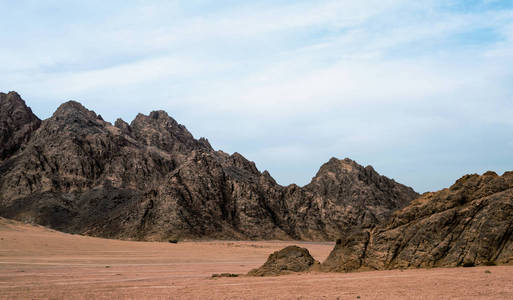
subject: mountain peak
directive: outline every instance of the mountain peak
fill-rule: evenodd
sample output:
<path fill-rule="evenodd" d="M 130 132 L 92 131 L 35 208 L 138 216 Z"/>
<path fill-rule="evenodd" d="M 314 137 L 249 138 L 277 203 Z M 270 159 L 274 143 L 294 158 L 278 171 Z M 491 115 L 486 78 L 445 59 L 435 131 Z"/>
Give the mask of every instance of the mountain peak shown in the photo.
<path fill-rule="evenodd" d="M 134 137 L 148 146 L 154 146 L 167 151 L 187 152 L 194 149 L 213 150 L 206 139 L 196 140 L 191 133 L 187 130 L 185 126 L 180 124 L 163 110 L 156 110 L 158 111 L 153 111 L 147 116 L 143 114 L 139 113 L 130 125 L 131 131 Z"/>
<path fill-rule="evenodd" d="M 316 176 L 317 177 L 327 173 L 335 173 L 337 174 L 341 172 L 346 173 L 353 173 L 359 171 L 361 171 L 365 168 L 349 158 L 339 159 L 333 156 L 330 160 L 321 166 Z"/>
<path fill-rule="evenodd" d="M 0 93 L 0 161 L 15 153 L 18 149 L 22 148 L 23 144 L 28 141 L 33 132 L 39 127 L 41 123 L 40 119 L 35 116 L 32 111 L 25 103 L 18 93 L 12 91 L 8 93 Z"/>
<path fill-rule="evenodd" d="M 157 120 L 171 120 L 175 123 L 177 122 L 171 117 L 169 115 L 166 111 L 162 110 L 158 110 L 150 112 L 149 117 L 149 118 Z"/>
<path fill-rule="evenodd" d="M 11 91 L 6 94 L 7 93 L 1 93 L 0 91 L 0 103 L 4 103 L 8 101 L 11 102 L 11 101 L 24 102 L 21 98 L 21 97 L 18 93 L 14 91 Z"/>
<path fill-rule="evenodd" d="M 8 112 L 8 111 L 12 113 L 16 110 L 19 110 L 29 112 L 32 114 L 31 108 L 27 107 L 25 102 L 17 92 L 12 91 L 6 94 L 4 93 L 0 93 L 0 107 L 3 112 Z"/>
<path fill-rule="evenodd" d="M 78 102 L 73 100 L 69 100 L 59 106 L 53 115 L 55 117 L 63 116 L 75 115 L 79 114 L 85 117 L 94 119 L 98 119 L 98 118 L 97 114 L 93 111 L 89 110 L 82 105 L 82 104 Z"/>
<path fill-rule="evenodd" d="M 368 216 L 369 220 L 375 218 L 383 220 L 388 215 L 379 211 L 383 207 L 387 207 L 391 209 L 404 206 L 419 195 L 413 189 L 397 183 L 393 180 L 379 174 L 370 166 L 364 167 L 351 159 L 345 158 L 341 160 L 333 157 L 329 161 L 322 165 L 316 175 L 312 180 L 305 188 L 337 203 L 345 202 L 346 204 L 358 207 L 364 205 L 373 215 Z M 362 224 L 371 225 L 374 221 L 362 222 Z M 376 208 L 374 213 L 372 207 Z"/>
<path fill-rule="evenodd" d="M 141 114 L 143 113 L 138 113 L 135 119 L 132 121 L 131 126 L 135 126 L 134 125 L 146 123 L 161 124 L 160 126 L 178 126 L 178 125 L 183 127 L 185 126 L 181 125 L 165 111 L 163 110 L 157 110 L 156 111 L 152 111 L 149 115 Z"/>
<path fill-rule="evenodd" d="M 114 126 L 118 128 L 125 134 L 131 135 L 130 134 L 132 129 L 131 128 L 129 124 L 122 119 L 121 118 L 117 118 L 114 124 Z"/>

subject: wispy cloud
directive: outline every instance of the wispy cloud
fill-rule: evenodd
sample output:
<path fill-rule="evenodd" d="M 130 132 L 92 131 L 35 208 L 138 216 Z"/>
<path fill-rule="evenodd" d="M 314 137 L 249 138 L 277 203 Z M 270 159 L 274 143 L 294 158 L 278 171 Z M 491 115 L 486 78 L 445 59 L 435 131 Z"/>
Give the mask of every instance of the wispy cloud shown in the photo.
<path fill-rule="evenodd" d="M 403 0 L 337 1 L 157 1 L 151 2 L 93 1 L 71 3 L 55 1 L 0 1 L 0 8 L 7 13 L 0 20 L 2 44 L 0 48 L 0 90 L 18 90 L 41 117 L 47 117 L 61 101 L 71 98 L 78 99 L 110 120 L 120 117 L 130 119 L 138 112 L 165 108 L 196 135 L 207 136 L 217 148 L 244 153 L 262 169 L 267 169 L 283 184 L 294 182 L 304 184 L 314 175 L 320 163 L 332 156 L 349 156 L 421 191 L 441 188 L 467 172 L 513 169 L 511 138 L 513 103 L 513 4 L 509 1 L 407 1 Z"/>

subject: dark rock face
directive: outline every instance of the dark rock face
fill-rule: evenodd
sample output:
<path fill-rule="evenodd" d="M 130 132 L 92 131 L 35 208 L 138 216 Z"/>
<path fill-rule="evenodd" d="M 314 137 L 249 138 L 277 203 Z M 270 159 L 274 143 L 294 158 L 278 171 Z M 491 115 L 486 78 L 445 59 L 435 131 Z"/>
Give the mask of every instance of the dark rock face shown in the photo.
<path fill-rule="evenodd" d="M 26 106 L 25 103 L 16 92 L 9 92 L 8 94 L 0 93 L 0 162 L 17 152 L 30 138 L 32 134 L 40 125 L 41 121 L 32 113 L 31 109 Z"/>
<path fill-rule="evenodd" d="M 342 160 L 332 158 L 322 166 L 311 182 L 302 189 L 298 189 L 289 187 L 287 201 L 289 206 L 296 213 L 290 221 L 295 224 L 295 234 L 300 237 L 313 240 L 332 240 L 339 236 L 340 232 L 346 232 L 355 228 L 369 228 L 387 219 L 391 212 L 406 205 L 412 199 L 419 195 L 412 189 L 380 175 L 370 166 L 364 167 L 347 158 Z"/>
<path fill-rule="evenodd" d="M 343 236 L 323 265 L 324 269 L 330 271 L 351 271 L 361 269 L 382 269 L 420 267 L 461 266 L 500 264 L 513 262 L 513 171 L 500 176 L 491 171 L 481 175 L 466 175 L 449 188 L 435 193 L 426 193 L 401 210 L 395 212 L 389 221 L 370 230 L 358 230 Z"/>
<path fill-rule="evenodd" d="M 192 135 L 184 126 L 179 124 L 164 111 L 152 111 L 149 116 L 138 114 L 130 126 L 133 137 L 142 144 L 148 146 L 152 146 L 171 153 L 178 152 L 183 153 L 196 149 L 213 150 L 206 139 L 202 139 L 198 140 L 194 139 Z"/>
<path fill-rule="evenodd" d="M 296 246 L 289 246 L 273 253 L 269 256 L 267 261 L 259 268 L 251 270 L 248 274 L 250 276 L 275 276 L 287 274 L 293 272 L 304 272 L 310 270 L 314 264 L 319 264 L 310 254 L 307 249 Z"/>
<path fill-rule="evenodd" d="M 340 232 L 360 228 L 369 228 L 388 217 L 392 211 L 402 207 L 417 196 L 413 190 L 377 174 L 371 167 L 364 168 L 350 160 L 333 159 L 322 167 L 310 184 L 302 188 L 295 185 L 284 187 L 277 184 L 267 171 L 260 172 L 253 163 L 237 153 L 229 155 L 221 151 L 214 151 L 206 139 L 195 139 L 188 130 L 162 111 L 153 112 L 148 116 L 139 114 L 131 124 L 119 119 L 112 125 L 77 102 L 71 101 L 62 104 L 50 118 L 40 122 L 20 100 L 28 115 L 22 118 L 23 122 L 13 122 L 3 108 L 0 122 L 9 134 L 2 133 L 10 150 L 0 165 L 0 216 L 37 223 L 63 231 L 113 238 L 148 240 L 165 240 L 187 238 L 282 239 L 328 240 L 337 238 Z"/>

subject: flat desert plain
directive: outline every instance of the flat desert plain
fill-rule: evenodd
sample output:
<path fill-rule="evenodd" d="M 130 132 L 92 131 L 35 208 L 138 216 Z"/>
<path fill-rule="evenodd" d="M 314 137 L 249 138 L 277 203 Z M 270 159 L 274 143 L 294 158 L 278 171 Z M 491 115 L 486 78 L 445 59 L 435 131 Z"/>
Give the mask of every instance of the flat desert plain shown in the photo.
<path fill-rule="evenodd" d="M 0 299 L 228 299 L 450 299 L 458 298 L 513 299 L 513 266 L 424 269 L 361 272 L 357 273 L 312 273 L 260 278 L 246 277 L 224 278 L 211 278 L 212 274 L 225 272 L 242 274 L 264 263 L 269 254 L 293 243 L 308 248 L 316 259 L 323 261 L 332 249 L 334 243 L 320 243 L 269 241 L 201 241 L 181 242 L 177 244 L 150 242 L 119 241 L 60 233 L 43 227 L 28 225 L 0 218 Z"/>

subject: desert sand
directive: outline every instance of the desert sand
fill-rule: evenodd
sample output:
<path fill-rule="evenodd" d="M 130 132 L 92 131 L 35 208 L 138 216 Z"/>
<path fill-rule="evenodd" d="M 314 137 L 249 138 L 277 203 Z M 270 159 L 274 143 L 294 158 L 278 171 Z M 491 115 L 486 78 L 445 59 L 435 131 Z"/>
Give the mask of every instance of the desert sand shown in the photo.
<path fill-rule="evenodd" d="M 228 299 L 439 299 L 466 299 L 470 298 L 493 299 L 513 299 L 513 266 L 423 269 L 360 272 L 356 273 L 313 273 L 257 278 L 244 276 L 232 278 L 212 278 L 211 274 L 224 272 L 243 274 L 264 263 L 269 254 L 288 245 L 294 244 L 307 248 L 317 260 L 323 261 L 332 249 L 334 243 L 321 243 L 274 241 L 187 241 L 176 244 L 111 240 L 61 233 L 43 227 L 23 224 L 0 218 L 0 299 Z"/>

